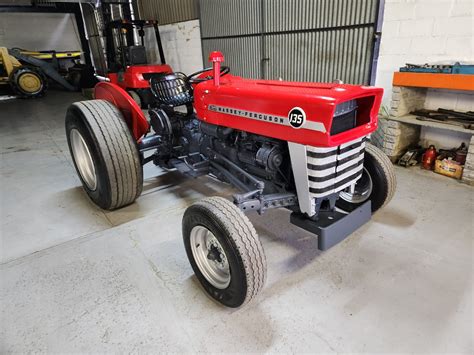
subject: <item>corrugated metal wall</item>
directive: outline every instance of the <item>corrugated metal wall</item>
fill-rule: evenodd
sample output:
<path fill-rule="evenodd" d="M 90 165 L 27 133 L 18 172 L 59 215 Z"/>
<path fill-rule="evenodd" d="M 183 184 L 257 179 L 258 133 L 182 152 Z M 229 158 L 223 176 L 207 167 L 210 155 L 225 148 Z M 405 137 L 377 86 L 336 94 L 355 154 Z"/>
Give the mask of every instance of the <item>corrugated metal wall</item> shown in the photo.
<path fill-rule="evenodd" d="M 363 24 L 369 24 L 374 23 L 375 19 L 377 0 L 264 0 L 265 24 L 265 32 L 280 31 L 290 31 L 308 29 L 314 29 L 345 26 Z"/>
<path fill-rule="evenodd" d="M 230 67 L 233 74 L 251 78 L 256 78 L 260 77 L 260 59 L 261 37 L 251 36 L 253 37 L 241 37 L 229 38 L 224 40 L 220 39 L 203 40 L 202 42 L 203 62 L 205 67 L 211 65 L 208 62 L 208 54 L 215 50 L 220 50 L 225 56 L 225 65 Z"/>
<path fill-rule="evenodd" d="M 199 17 L 198 4 L 198 0 L 138 0 L 138 6 L 141 19 L 153 19 L 158 21 L 160 25 L 185 21 L 196 19 Z"/>
<path fill-rule="evenodd" d="M 200 15 L 202 30 L 202 37 L 216 37 L 243 35 L 260 33 L 262 29 L 261 20 L 261 0 L 200 0 Z"/>
<path fill-rule="evenodd" d="M 373 28 L 360 28 L 299 33 L 267 36 L 264 55 L 269 59 L 265 62 L 264 77 L 276 79 L 281 77 L 286 80 L 305 81 L 330 82 L 339 79 L 346 83 L 361 84 L 367 84 L 369 80 L 371 57 L 371 49 L 373 33 Z"/>
<path fill-rule="evenodd" d="M 208 53 L 213 50 L 222 50 L 233 73 L 247 77 L 304 81 L 315 81 L 326 82 L 340 79 L 347 83 L 362 84 L 369 83 L 378 0 L 200 0 L 200 7 L 204 63 L 206 63 Z"/>
<path fill-rule="evenodd" d="M 260 34 L 262 31 L 262 7 L 261 0 L 220 0 L 216 1 L 208 0 L 200 0 L 200 11 L 203 60 L 204 66 L 208 66 L 208 55 L 211 51 L 219 50 L 225 54 L 225 64 L 231 68 L 232 73 L 241 76 L 255 78 L 261 77 L 261 60 L 262 38 Z"/>

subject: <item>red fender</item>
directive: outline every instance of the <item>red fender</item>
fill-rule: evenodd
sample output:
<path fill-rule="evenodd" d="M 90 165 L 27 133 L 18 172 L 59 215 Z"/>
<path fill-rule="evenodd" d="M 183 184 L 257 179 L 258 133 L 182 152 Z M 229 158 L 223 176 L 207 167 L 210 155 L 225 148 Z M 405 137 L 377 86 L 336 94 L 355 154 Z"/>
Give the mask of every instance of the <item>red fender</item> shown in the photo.
<path fill-rule="evenodd" d="M 99 82 L 95 87 L 94 93 L 95 99 L 102 99 L 110 102 L 120 110 L 133 136 L 137 142 L 141 139 L 144 134 L 148 132 L 149 128 L 149 124 L 141 109 L 125 90 L 115 84 L 107 82 Z"/>

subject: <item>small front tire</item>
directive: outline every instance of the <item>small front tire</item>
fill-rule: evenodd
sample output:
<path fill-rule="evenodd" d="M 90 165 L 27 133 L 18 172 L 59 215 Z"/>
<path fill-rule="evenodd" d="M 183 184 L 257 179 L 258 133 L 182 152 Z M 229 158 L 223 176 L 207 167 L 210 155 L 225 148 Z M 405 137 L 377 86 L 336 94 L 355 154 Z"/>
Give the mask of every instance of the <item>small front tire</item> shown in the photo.
<path fill-rule="evenodd" d="M 199 201 L 190 206 L 185 212 L 182 223 L 184 244 L 189 261 L 199 281 L 205 290 L 211 297 L 227 307 L 240 307 L 255 298 L 264 285 L 266 276 L 266 260 L 262 245 L 254 228 L 248 218 L 232 203 L 222 197 L 211 197 Z"/>
<path fill-rule="evenodd" d="M 396 178 L 393 165 L 387 156 L 378 148 L 371 144 L 367 144 L 365 149 L 364 162 L 364 167 L 362 177 L 357 181 L 355 191 L 352 192 L 348 189 L 340 192 L 339 197 L 335 206 L 347 211 L 352 211 L 370 199 L 373 213 L 388 204 L 393 197 L 396 187 Z"/>

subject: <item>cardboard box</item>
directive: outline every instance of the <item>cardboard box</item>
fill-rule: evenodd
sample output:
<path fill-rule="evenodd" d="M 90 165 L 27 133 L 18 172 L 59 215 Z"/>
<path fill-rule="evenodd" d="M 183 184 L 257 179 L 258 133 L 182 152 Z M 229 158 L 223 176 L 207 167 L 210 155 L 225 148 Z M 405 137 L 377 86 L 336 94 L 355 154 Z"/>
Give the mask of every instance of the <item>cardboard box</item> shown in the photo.
<path fill-rule="evenodd" d="M 456 162 L 457 161 L 446 159 L 437 159 L 435 162 L 435 167 L 434 171 L 437 173 L 450 177 L 458 179 L 461 179 L 463 170 L 463 166 Z"/>

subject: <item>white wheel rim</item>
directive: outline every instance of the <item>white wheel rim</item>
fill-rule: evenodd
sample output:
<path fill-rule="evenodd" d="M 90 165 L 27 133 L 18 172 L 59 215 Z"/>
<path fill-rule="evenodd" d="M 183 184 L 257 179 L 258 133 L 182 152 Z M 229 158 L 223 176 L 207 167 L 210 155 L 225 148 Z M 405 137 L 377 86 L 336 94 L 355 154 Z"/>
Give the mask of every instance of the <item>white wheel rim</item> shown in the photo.
<path fill-rule="evenodd" d="M 355 204 L 359 204 L 366 201 L 370 196 L 372 192 L 373 188 L 373 183 L 370 175 L 364 166 L 362 176 L 356 183 L 355 189 L 352 193 L 350 187 L 349 187 L 344 190 L 340 192 L 339 197 L 348 202 Z"/>
<path fill-rule="evenodd" d="M 212 232 L 205 227 L 200 225 L 195 227 L 191 230 L 190 237 L 190 243 L 193 257 L 201 273 L 210 284 L 219 289 L 224 289 L 229 286 L 231 278 L 229 265 L 227 256 L 222 246 Z"/>
<path fill-rule="evenodd" d="M 70 132 L 70 139 L 73 157 L 82 179 L 90 190 L 94 191 L 97 187 L 97 179 L 96 172 L 92 157 L 89 149 L 87 145 L 80 132 L 76 129 L 72 129 Z"/>

